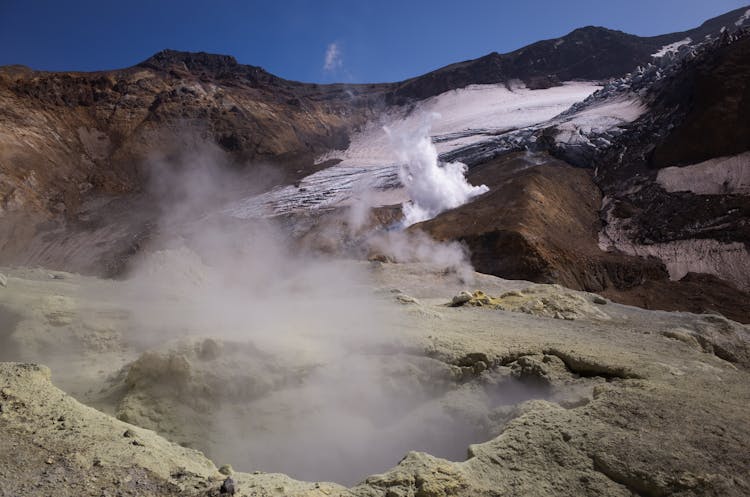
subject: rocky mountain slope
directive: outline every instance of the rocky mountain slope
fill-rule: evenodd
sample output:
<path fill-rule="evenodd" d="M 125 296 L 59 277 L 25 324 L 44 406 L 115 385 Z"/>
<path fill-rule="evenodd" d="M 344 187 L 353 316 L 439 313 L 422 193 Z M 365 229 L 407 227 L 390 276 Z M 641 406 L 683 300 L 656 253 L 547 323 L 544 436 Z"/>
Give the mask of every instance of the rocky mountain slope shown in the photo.
<path fill-rule="evenodd" d="M 651 89 L 652 111 L 633 124 L 633 129 L 619 139 L 596 160 L 599 173 L 597 182 L 605 195 L 602 212 L 606 225 L 601 239 L 604 246 L 614 246 L 632 254 L 651 254 L 664 260 L 673 278 L 677 279 L 690 272 L 713 274 L 744 290 L 749 290 L 750 249 L 750 198 L 747 194 L 747 176 L 750 169 L 747 153 L 750 148 L 750 131 L 746 117 L 750 111 L 750 86 L 747 81 L 750 74 L 750 37 L 746 33 L 736 39 L 726 38 L 685 64 L 684 70 L 664 79 Z"/>
<path fill-rule="evenodd" d="M 329 149 L 346 146 L 349 130 L 375 115 L 381 107 L 381 86 L 312 85 L 286 81 L 256 67 L 240 65 L 232 57 L 165 50 L 130 69 L 93 73 L 48 73 L 20 67 L 0 67 L 0 252 L 4 261 L 19 264 L 36 264 L 98 274 L 116 274 L 127 259 L 151 233 L 155 218 L 154 200 L 170 194 L 171 186 L 152 188 L 169 170 L 178 175 L 181 171 L 216 165 L 244 176 L 227 187 L 239 187 L 242 192 L 255 192 L 280 183 L 289 183 L 326 165 L 314 165 L 314 157 Z"/>
<path fill-rule="evenodd" d="M 476 268 L 495 274 L 541 281 L 558 281 L 571 287 L 604 292 L 625 302 L 668 309 L 713 309 L 747 322 L 749 318 L 744 304 L 750 296 L 750 256 L 747 229 L 750 213 L 747 180 L 750 169 L 746 153 L 750 148 L 750 131 L 747 127 L 750 71 L 750 36 L 741 28 L 698 44 L 681 46 L 676 53 L 662 55 L 651 64 L 607 86 L 546 125 L 517 133 L 517 138 L 497 140 L 490 145 L 480 143 L 455 152 L 451 157 L 467 157 L 478 164 L 470 172 L 477 182 L 506 181 L 494 194 L 502 195 L 510 212 L 492 216 L 481 214 L 483 204 L 496 205 L 499 197 L 485 197 L 425 223 L 424 228 L 441 239 L 458 238 L 468 242 Z M 526 148 L 542 150 L 594 174 L 549 171 L 547 184 L 536 181 L 530 189 L 522 173 L 508 180 L 507 153 Z M 622 110 L 606 114 L 601 110 L 624 104 L 623 109 L 633 108 L 635 101 L 641 110 L 615 128 L 609 128 L 596 116 L 615 115 Z M 523 219 L 528 207 L 519 209 L 518 202 L 539 210 L 532 223 Z M 577 174 L 589 186 L 585 193 L 571 183 Z M 560 229 L 576 238 L 561 242 Z M 461 217 L 476 214 L 479 220 L 469 223 Z M 584 247 L 593 247 L 594 264 L 584 255 L 593 253 Z M 589 233 L 576 223 L 585 218 Z M 500 241 L 509 237 L 517 241 L 510 245 Z M 580 200 L 594 198 L 588 206 Z"/>
<path fill-rule="evenodd" d="M 750 318 L 741 303 L 748 295 L 746 160 L 747 63 L 746 9 L 738 9 L 686 32 L 647 38 L 589 27 L 503 55 L 491 54 L 400 83 L 376 85 L 315 85 L 287 81 L 227 56 L 164 51 L 129 69 L 95 73 L 46 73 L 19 67 L 0 68 L 0 261 L 113 276 L 123 272 L 131 258 L 158 236 L 166 199 L 201 196 L 176 180 L 185 171 L 199 170 L 198 183 L 215 181 L 212 167 L 233 172 L 210 201 L 230 205 L 224 213 L 240 219 L 283 215 L 283 222 L 310 240 L 319 223 L 308 220 L 347 207 L 361 184 L 374 184 L 376 208 L 406 200 L 391 153 L 380 124 L 405 121 L 416 127 L 421 113 L 438 111 L 447 117 L 432 126 L 440 160 L 468 163 L 470 180 L 491 186 L 490 193 L 419 226 L 439 239 L 467 242 L 477 269 L 500 276 L 564 284 L 573 288 L 604 292 L 623 301 L 662 308 L 719 311 L 743 321 Z M 702 285 L 705 296 L 686 302 L 682 296 Z M 699 190 L 707 177 L 716 186 L 709 194 Z M 396 219 L 390 214 L 381 218 L 380 226 Z M 526 162 L 512 154 L 532 153 Z"/>

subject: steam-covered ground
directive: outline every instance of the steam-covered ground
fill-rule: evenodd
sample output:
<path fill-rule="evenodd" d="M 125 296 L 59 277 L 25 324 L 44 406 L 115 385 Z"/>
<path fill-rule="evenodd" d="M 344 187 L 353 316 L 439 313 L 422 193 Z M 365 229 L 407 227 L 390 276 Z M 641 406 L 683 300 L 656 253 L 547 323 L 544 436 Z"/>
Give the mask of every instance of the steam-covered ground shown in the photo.
<path fill-rule="evenodd" d="M 289 261 L 290 270 L 259 284 L 263 273 L 236 265 L 232 275 L 185 250 L 159 252 L 130 281 L 116 282 L 30 269 L 4 269 L 2 359 L 49 363 L 54 384 L 86 403 L 171 439 L 202 450 L 218 464 L 233 464 L 240 495 L 276 491 L 289 495 L 445 495 L 488 495 L 501 491 L 522 494 L 628 495 L 632 494 L 744 495 L 749 487 L 743 476 L 749 467 L 747 419 L 748 328 L 718 317 L 646 311 L 614 304 L 589 294 L 475 274 L 470 284 L 432 265 L 305 260 L 306 269 Z M 1 406 L 0 489 L 9 494 L 42 495 L 59 488 L 77 489 L 75 495 L 99 495 L 103 489 L 134 488 L 142 495 L 211 495 L 225 479 L 202 455 L 172 446 L 149 431 L 118 423 L 67 399 L 34 370 L 5 364 L 0 367 Z M 280 471 L 306 481 L 364 482 L 350 491 L 334 484 L 303 484 L 266 471 Z M 446 305 L 461 289 L 482 289 L 459 308 Z"/>
<path fill-rule="evenodd" d="M 229 475 L 241 494 L 402 496 L 479 495 L 747 495 L 750 491 L 746 412 L 749 359 L 748 328 L 719 316 L 647 311 L 614 304 L 597 295 L 474 274 L 463 246 L 436 242 L 400 229 L 470 201 L 488 188 L 467 182 L 461 157 L 529 144 L 534 131 L 554 124 L 560 146 L 584 146 L 645 112 L 643 102 L 633 94 L 601 95 L 562 112 L 597 89 L 593 83 L 571 83 L 544 91 L 489 85 L 448 92 L 366 126 L 347 148 L 320 159 L 341 161 L 291 186 L 247 198 L 236 175 L 222 172 L 221 157 L 210 150 L 185 154 L 176 168 L 162 167 L 154 185 L 159 225 L 122 280 L 103 280 L 41 269 L 5 268 L 0 283 L 0 360 L 48 364 L 54 385 L 101 413 L 84 407 L 50 385 L 43 367 L 0 364 L 0 488 L 0 494 L 45 495 L 63 487 L 76 495 L 100 495 L 123 487 L 138 495 L 214 495 Z M 310 212 L 336 206 L 346 219 L 351 253 L 372 255 L 373 262 L 305 252 L 287 231 L 265 218 L 291 212 Z M 372 221 L 371 207 L 403 203 L 401 217 Z M 734 178 L 731 188 L 743 190 L 744 161 L 734 158 L 723 166 Z M 685 178 L 667 169 L 658 179 L 664 188 L 684 188 Z M 198 449 L 218 464 L 231 463 L 220 475 L 205 456 L 170 443 Z"/>
<path fill-rule="evenodd" d="M 648 312 L 612 304 L 598 296 L 519 281 L 508 281 L 473 273 L 465 248 L 372 222 L 371 203 L 363 200 L 342 211 L 352 232 L 351 248 L 381 261 L 430 261 L 414 264 L 355 261 L 303 249 L 283 226 L 264 219 L 238 219 L 227 190 L 236 177 L 210 152 L 163 169 L 154 188 L 160 194 L 158 229 L 121 280 L 102 280 L 38 269 L 8 268 L 0 292 L 0 360 L 47 364 L 57 386 L 81 401 L 133 426 L 85 409 L 53 388 L 38 368 L 3 365 L 0 422 L 7 436 L 0 447 L 0 491 L 39 496 L 72 480 L 84 479 L 79 495 L 94 495 L 132 480 L 150 482 L 136 494 L 212 494 L 232 470 L 220 477 L 203 455 L 178 448 L 146 429 L 241 471 L 232 477 L 243 493 L 363 495 L 495 495 L 498 489 L 532 489 L 553 496 L 562 488 L 575 488 L 579 495 L 663 494 L 675 485 L 740 495 L 748 485 L 732 478 L 748 465 L 738 458 L 749 438 L 735 405 L 718 407 L 714 386 L 720 384 L 736 398 L 746 398 L 746 369 L 750 364 L 747 328 L 720 317 Z M 403 204 L 404 226 L 467 202 L 487 188 L 467 183 L 461 162 L 439 166 L 438 151 L 423 122 L 414 130 L 397 123 L 382 130 L 400 161 L 394 167 L 411 202 Z M 706 387 L 694 423 L 717 422 L 731 442 L 678 429 L 673 419 L 685 394 Z M 44 471 L 20 479 L 16 473 L 36 467 L 39 452 L 31 447 L 45 447 Z M 102 468 L 112 483 L 89 485 L 91 467 Z M 660 455 L 644 476 L 642 451 Z M 630 430 L 648 433 L 646 443 L 635 443 Z M 361 195 L 378 195 L 377 187 L 365 183 Z M 656 409 L 656 418 L 640 419 L 642 411 Z M 684 466 L 690 474 L 667 478 Z M 338 484 L 306 484 L 289 478 Z"/>
<path fill-rule="evenodd" d="M 553 390 L 537 385 L 523 385 L 506 370 L 498 370 L 478 359 L 459 365 L 432 356 L 417 339 L 425 326 L 442 321 L 446 302 L 464 286 L 456 274 L 437 280 L 428 268 L 416 268 L 439 287 L 444 297 L 435 297 L 426 280 L 409 290 L 428 299 L 424 302 L 403 291 L 392 277 L 389 265 L 290 257 L 266 238 L 264 247 L 253 246 L 259 264 L 247 259 L 231 261 L 213 250 L 211 261 L 186 248 L 159 251 L 143 261 L 140 270 L 126 282 L 110 282 L 39 270 L 13 270 L 2 312 L 8 329 L 2 339 L 3 359 L 50 364 L 57 384 L 80 400 L 134 424 L 151 429 L 245 471 L 281 471 L 297 478 L 355 484 L 371 473 L 385 471 L 410 450 L 422 450 L 438 456 L 462 460 L 469 444 L 497 436 L 513 405 L 529 398 L 552 398 L 575 403 L 591 394 L 585 383 Z M 570 317 L 589 316 L 605 319 L 585 298 L 559 304 L 570 308 Z M 487 290 L 498 294 L 523 285 L 481 277 Z M 566 310 L 542 306 L 532 312 L 552 316 Z M 531 294 L 512 305 L 519 306 L 538 298 Z"/>

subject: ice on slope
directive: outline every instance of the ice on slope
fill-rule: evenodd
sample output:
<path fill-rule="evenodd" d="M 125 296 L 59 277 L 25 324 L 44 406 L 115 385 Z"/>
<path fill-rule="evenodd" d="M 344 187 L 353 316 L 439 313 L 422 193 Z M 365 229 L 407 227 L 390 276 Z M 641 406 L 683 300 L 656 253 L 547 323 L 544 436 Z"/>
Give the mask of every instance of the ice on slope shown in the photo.
<path fill-rule="evenodd" d="M 657 182 L 668 192 L 688 191 L 700 195 L 716 195 L 735 194 L 746 195 L 750 194 L 750 151 L 742 154 L 732 156 L 715 158 L 699 163 L 687 166 L 677 167 L 669 167 L 660 169 L 657 175 Z"/>
<path fill-rule="evenodd" d="M 443 153 L 488 140 L 510 130 L 537 125 L 549 120 L 596 91 L 600 86 L 593 82 L 569 82 L 561 86 L 540 90 L 532 90 L 522 87 L 510 89 L 504 85 L 477 85 L 447 92 L 420 102 L 413 108 L 400 108 L 387 114 L 379 121 L 370 123 L 352 137 L 350 145 L 346 150 L 333 151 L 319 158 L 319 162 L 331 159 L 341 160 L 339 164 L 313 174 L 300 181 L 298 185 L 281 187 L 235 204 L 228 210 L 231 215 L 243 218 L 271 216 L 301 210 L 350 205 L 356 192 L 366 187 L 373 192 L 368 199 L 372 206 L 395 204 L 409 200 L 399 181 L 399 159 L 383 126 L 397 128 L 407 133 L 416 131 L 424 124 L 424 115 L 433 115 L 431 136 L 438 153 Z"/>
<path fill-rule="evenodd" d="M 354 135 L 348 150 L 337 150 L 323 156 L 319 160 L 338 159 L 349 164 L 361 162 L 372 163 L 394 163 L 394 156 L 389 138 L 382 126 L 397 126 L 405 132 L 413 132 L 423 125 L 425 113 L 435 116 L 431 122 L 431 133 L 440 154 L 487 138 L 509 130 L 522 128 L 547 121 L 596 91 L 600 86 L 592 82 L 571 82 L 558 87 L 541 90 L 530 90 L 526 88 L 509 89 L 504 85 L 473 85 L 463 89 L 453 90 L 420 102 L 414 109 L 396 111 L 384 116 L 381 121 L 371 123 L 361 132 Z"/>

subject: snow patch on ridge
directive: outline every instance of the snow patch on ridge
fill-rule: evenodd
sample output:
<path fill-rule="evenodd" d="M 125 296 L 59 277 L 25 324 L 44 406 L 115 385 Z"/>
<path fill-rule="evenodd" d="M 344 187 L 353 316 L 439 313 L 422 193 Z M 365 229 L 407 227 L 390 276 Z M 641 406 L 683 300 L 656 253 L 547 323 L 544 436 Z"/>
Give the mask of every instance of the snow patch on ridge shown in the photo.
<path fill-rule="evenodd" d="M 653 54 L 652 53 L 652 57 L 660 58 L 671 52 L 676 52 L 681 46 L 686 45 L 692 43 L 692 38 L 688 37 L 684 39 L 664 46 L 658 51 Z"/>
<path fill-rule="evenodd" d="M 746 21 L 750 19 L 750 9 L 749 9 L 735 22 L 735 26 L 741 27 Z"/>
<path fill-rule="evenodd" d="M 593 82 L 569 82 L 562 86 L 539 90 L 530 90 L 524 87 L 509 88 L 504 85 L 472 85 L 462 89 L 452 90 L 420 102 L 413 108 L 399 108 L 387 114 L 379 121 L 369 123 L 361 132 L 354 134 L 348 149 L 332 151 L 320 157 L 318 162 L 337 158 L 350 165 L 361 162 L 374 163 L 391 163 L 393 159 L 390 139 L 382 126 L 397 127 L 406 132 L 414 132 L 420 128 L 425 114 L 433 115 L 431 130 L 438 152 L 443 153 L 483 140 L 501 133 L 538 124 L 547 121 L 602 87 Z"/>
<path fill-rule="evenodd" d="M 602 133 L 611 129 L 634 121 L 647 111 L 647 107 L 635 94 L 630 94 L 587 107 L 580 111 L 565 118 L 557 127 L 556 141 L 563 144 L 575 145 L 589 142 L 588 136 Z"/>

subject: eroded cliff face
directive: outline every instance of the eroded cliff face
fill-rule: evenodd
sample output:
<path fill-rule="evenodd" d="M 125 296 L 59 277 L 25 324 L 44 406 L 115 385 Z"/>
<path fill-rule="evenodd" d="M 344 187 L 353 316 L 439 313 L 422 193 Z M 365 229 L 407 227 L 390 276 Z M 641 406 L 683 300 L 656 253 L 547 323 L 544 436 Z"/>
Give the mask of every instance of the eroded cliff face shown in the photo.
<path fill-rule="evenodd" d="M 523 143 L 528 147 L 544 150 L 556 158 L 528 161 L 529 154 L 509 155 L 505 151 L 495 159 L 479 161 L 469 173 L 474 182 L 489 184 L 491 191 L 474 202 L 424 223 L 421 227 L 440 239 L 463 239 L 472 252 L 472 262 L 481 271 L 505 277 L 558 282 L 573 288 L 601 291 L 622 302 L 671 310 L 718 311 L 741 321 L 750 319 L 743 304 L 748 298 L 750 262 L 748 227 L 750 199 L 747 194 L 749 132 L 746 127 L 750 98 L 749 36 L 741 29 L 682 53 L 680 58 L 663 61 L 610 84 L 548 125 L 532 132 Z M 618 127 L 608 130 L 602 124 L 607 111 L 622 118 Z M 616 108 L 617 104 L 636 100 L 638 112 L 628 116 L 634 105 Z M 494 152 L 485 145 L 483 155 L 491 157 Z"/>
<path fill-rule="evenodd" d="M 160 201 L 181 188 L 169 183 L 179 171 L 202 168 L 206 181 L 229 170 L 236 181 L 227 182 L 226 195 L 261 191 L 278 184 L 290 183 L 328 164 L 315 164 L 314 158 L 324 151 L 345 146 L 351 130 L 377 114 L 382 105 L 382 86 L 315 85 L 286 81 L 256 67 L 239 64 L 230 56 L 164 51 L 129 69 L 91 73 L 47 73 L 20 67 L 0 67 L 0 251 L 6 264 L 41 264 L 49 268 L 112 276 L 118 274 L 130 258 L 154 232 Z"/>
<path fill-rule="evenodd" d="M 750 168 L 747 152 L 750 148 L 750 130 L 747 126 L 747 116 L 750 111 L 750 36 L 741 32 L 735 40 L 727 36 L 692 60 L 684 61 L 682 70 L 655 84 L 648 92 L 651 110 L 636 122 L 607 150 L 593 160 L 598 167 L 596 181 L 605 195 L 601 216 L 604 222 L 601 238 L 602 249 L 618 250 L 633 255 L 651 255 L 665 263 L 673 280 L 679 280 L 689 273 L 703 273 L 717 276 L 746 291 L 750 286 L 747 276 L 750 265 L 750 224 L 750 198 L 747 194 L 747 178 Z"/>
<path fill-rule="evenodd" d="M 714 240 L 690 240 L 657 245 L 636 245 L 612 221 L 609 199 L 603 198 L 590 170 L 575 167 L 544 154 L 517 153 L 504 156 L 476 167 L 469 174 L 472 181 L 488 185 L 491 191 L 468 204 L 444 213 L 431 220 L 414 226 L 413 230 L 423 230 L 438 240 L 458 240 L 466 244 L 471 254 L 471 261 L 478 271 L 508 278 L 561 284 L 571 288 L 602 293 L 617 301 L 647 308 L 699 312 L 717 312 L 742 322 L 750 321 L 745 303 L 750 296 L 745 289 L 748 257 L 743 244 L 723 244 Z M 599 213 L 602 206 L 604 215 L 610 216 L 602 220 Z"/>

